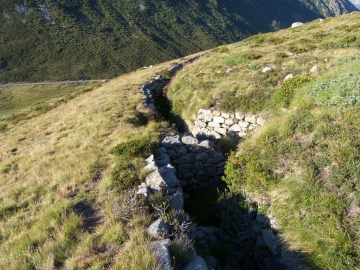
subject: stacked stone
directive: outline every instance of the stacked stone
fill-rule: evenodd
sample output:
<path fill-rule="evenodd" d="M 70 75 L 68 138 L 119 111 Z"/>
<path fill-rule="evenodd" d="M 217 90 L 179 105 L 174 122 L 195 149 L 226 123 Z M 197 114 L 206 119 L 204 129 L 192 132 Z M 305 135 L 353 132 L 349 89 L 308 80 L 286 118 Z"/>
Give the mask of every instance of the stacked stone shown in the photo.
<path fill-rule="evenodd" d="M 155 110 L 155 104 L 154 106 L 155 98 L 157 97 L 161 95 L 162 95 L 162 89 L 165 83 L 165 79 L 164 79 L 159 75 L 154 78 L 154 80 L 147 83 L 143 85 L 140 85 L 139 88 L 145 96 L 145 98 L 142 102 L 145 108 L 150 108 L 151 110 Z"/>
<path fill-rule="evenodd" d="M 223 174 L 225 165 L 223 153 L 214 149 L 214 142 L 207 140 L 200 141 L 192 136 L 187 136 L 181 137 L 167 137 L 162 141 L 162 146 L 166 148 L 171 163 L 175 168 L 177 177 L 180 181 L 181 186 L 191 190 L 206 188 L 215 185 L 220 181 Z"/>
<path fill-rule="evenodd" d="M 154 155 L 145 160 L 146 165 L 145 169 L 149 171 L 145 182 L 140 185 L 137 194 L 147 197 L 156 192 L 162 192 L 164 200 L 169 202 L 171 208 L 177 210 L 183 210 L 183 192 L 180 183 L 175 174 L 175 168 L 170 163 L 170 158 L 167 154 L 167 150 L 164 146 L 158 149 L 160 155 L 155 158 Z M 159 218 L 148 227 L 146 231 L 149 236 L 156 240 L 150 243 L 150 247 L 154 252 L 154 254 L 162 270 L 173 270 L 169 248 L 173 244 L 169 238 L 170 233 L 170 227 L 164 222 L 163 218 Z M 198 256 L 195 249 L 189 239 L 188 240 L 191 251 L 191 261 L 182 269 L 187 270 L 192 270 L 196 269 L 201 270 L 208 270 L 205 260 L 202 257 Z"/>
<path fill-rule="evenodd" d="M 136 194 L 142 194 L 147 197 L 156 192 L 161 192 L 165 200 L 170 202 L 170 206 L 174 209 L 179 210 L 183 210 L 183 193 L 181 188 L 180 183 L 175 174 L 176 170 L 170 163 L 170 159 L 166 152 L 166 149 L 163 147 L 158 149 L 160 155 L 156 159 L 153 154 L 147 159 L 145 160 L 146 164 L 145 169 L 150 172 L 147 176 L 144 183 L 139 186 L 139 190 Z"/>
<path fill-rule="evenodd" d="M 214 110 L 210 110 L 200 109 L 192 131 L 192 132 L 197 138 L 202 139 L 206 138 L 213 139 L 219 139 L 222 137 L 227 137 L 233 139 L 238 139 L 247 135 L 248 132 L 253 130 L 262 125 L 266 122 L 262 117 L 251 114 L 247 114 L 239 112 L 233 113 L 229 113 L 221 112 Z"/>

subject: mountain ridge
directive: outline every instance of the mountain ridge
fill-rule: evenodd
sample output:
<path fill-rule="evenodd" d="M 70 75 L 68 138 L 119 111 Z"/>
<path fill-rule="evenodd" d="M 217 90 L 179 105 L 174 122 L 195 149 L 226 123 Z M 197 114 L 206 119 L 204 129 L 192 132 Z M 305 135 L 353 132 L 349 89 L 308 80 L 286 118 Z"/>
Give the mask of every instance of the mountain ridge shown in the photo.
<path fill-rule="evenodd" d="M 34 0 L 12 1 L 0 0 L 0 45 L 2 49 L 0 56 L 0 82 L 82 79 L 95 79 L 110 78 L 140 68 L 211 48 L 223 44 L 238 41 L 253 34 L 289 27 L 293 21 L 310 21 L 319 17 L 332 16 L 353 11 L 355 7 L 346 0 L 313 1 L 308 0 L 263 2 L 246 0 L 223 2 L 212 0 L 193 1 L 195 0 L 179 1 L 170 0 L 157 2 L 144 0 L 136 2 L 125 0 L 120 1 L 100 0 L 84 3 L 80 1 L 40 1 Z"/>

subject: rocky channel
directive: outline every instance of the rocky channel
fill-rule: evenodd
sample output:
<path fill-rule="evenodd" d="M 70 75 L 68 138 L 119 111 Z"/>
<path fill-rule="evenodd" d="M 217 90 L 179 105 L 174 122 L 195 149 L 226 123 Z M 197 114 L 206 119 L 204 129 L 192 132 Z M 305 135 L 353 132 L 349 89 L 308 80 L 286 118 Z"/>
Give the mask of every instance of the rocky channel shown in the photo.
<path fill-rule="evenodd" d="M 191 132 L 164 138 L 156 156 L 152 155 L 145 162 L 145 168 L 149 173 L 144 183 L 139 186 L 137 194 L 148 198 L 153 194 L 161 194 L 163 200 L 168 202 L 171 208 L 180 213 L 184 211 L 184 201 L 190 196 L 182 190 L 187 189 L 187 191 L 205 189 L 219 185 L 223 174 L 226 160 L 224 154 L 217 147 L 218 139 L 225 138 L 237 142 L 255 129 L 264 125 L 266 121 L 261 116 L 238 112 L 232 113 L 222 112 L 212 108 L 199 110 L 198 115 Z M 191 256 L 187 263 L 178 268 L 173 268 L 169 249 L 175 244 L 172 231 L 173 227 L 161 217 L 149 226 L 147 233 L 155 240 L 151 244 L 157 258 L 163 269 L 169 270 L 176 269 L 196 270 L 215 269 L 308 269 L 302 265 L 298 263 L 297 255 L 288 251 L 281 245 L 276 236 L 278 227 L 274 218 L 265 216 L 257 212 L 256 202 L 249 202 L 249 208 L 244 217 L 246 221 L 247 237 L 244 245 L 232 242 L 225 236 L 223 227 L 210 227 L 198 226 L 193 223 L 184 231 L 185 242 L 189 243 Z M 145 95 L 144 104 L 156 113 L 155 103 L 156 97 L 163 94 L 162 88 L 167 83 L 158 75 L 154 80 L 139 87 Z M 210 248 L 215 246 L 227 246 L 227 252 L 225 261 L 210 254 Z M 195 251 L 194 244 L 202 249 L 201 256 Z M 174 75 L 179 69 L 179 65 L 175 70 L 169 69 Z M 192 58 L 190 63 L 198 58 Z"/>

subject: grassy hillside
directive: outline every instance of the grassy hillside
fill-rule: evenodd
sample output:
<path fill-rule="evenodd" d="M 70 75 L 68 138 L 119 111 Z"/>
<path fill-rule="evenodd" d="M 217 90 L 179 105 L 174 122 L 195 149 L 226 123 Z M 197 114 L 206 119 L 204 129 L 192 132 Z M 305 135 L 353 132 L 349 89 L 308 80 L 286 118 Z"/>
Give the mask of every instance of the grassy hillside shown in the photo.
<path fill-rule="evenodd" d="M 359 264 L 359 158 L 359 67 L 360 14 L 353 14 L 309 23 L 302 26 L 273 33 L 256 35 L 241 42 L 214 49 L 178 73 L 167 92 L 173 104 L 173 112 L 191 123 L 198 109 L 213 106 L 229 111 L 257 112 L 268 120 L 266 125 L 239 143 L 237 151 L 232 153 L 227 162 L 225 180 L 232 192 L 244 192 L 259 203 L 259 211 L 276 218 L 280 237 L 288 248 L 306 254 L 308 263 L 319 269 L 355 269 Z M 156 122 L 140 103 L 143 97 L 137 87 L 181 59 L 125 75 L 90 89 L 65 88 L 68 95 L 41 103 L 45 110 L 38 110 L 32 104 L 23 111 L 21 103 L 14 103 L 11 114 L 4 115 L 0 123 L 0 265 L 0 269 L 101 269 L 105 268 L 124 269 L 158 269 L 145 243 L 149 241 L 142 231 L 150 219 L 143 214 L 124 216 L 124 209 L 130 209 L 127 188 L 140 183 L 146 173 L 141 170 L 143 159 L 158 140 L 166 123 Z M 273 72 L 263 73 L 263 67 L 272 67 Z M 283 81 L 290 72 L 295 78 Z M 317 72 L 309 72 L 314 65 L 318 66 Z M 112 148 L 124 150 L 116 155 Z M 8 89 L 15 94 L 18 89 Z"/>
<path fill-rule="evenodd" d="M 313 20 L 319 17 L 337 15 L 338 13 L 330 9 L 328 3 L 314 4 L 319 1 L 307 0 L 287 2 L 277 0 L 265 3 L 249 2 L 245 0 L 235 1 L 192 0 L 182 1 L 167 0 L 161 1 L 98 0 L 94 1 L 58 1 L 50 0 L 42 1 L 32 0 L 18 1 L 0 0 L 0 82 L 43 81 L 53 81 L 69 79 L 106 79 L 153 64 L 162 62 L 207 49 L 226 43 L 238 41 L 250 35 L 274 30 L 290 26 L 292 22 Z M 50 14 L 40 13 L 40 4 L 45 4 Z M 354 10 L 353 5 L 339 10 L 340 14 Z"/>
<path fill-rule="evenodd" d="M 208 53 L 198 61 L 180 72 L 169 89 L 168 94 L 173 103 L 173 110 L 192 124 L 199 108 L 214 106 L 227 111 L 257 112 L 268 119 L 267 124 L 239 144 L 238 149 L 228 159 L 224 179 L 232 192 L 242 192 L 259 203 L 259 211 L 276 219 L 280 238 L 288 248 L 306 254 L 308 263 L 319 269 L 355 269 L 360 263 L 359 253 L 360 200 L 359 175 L 360 169 L 359 130 L 360 56 L 360 14 L 352 14 L 322 21 L 315 21 L 296 28 L 284 30 L 271 34 L 256 35 L 241 42 L 221 47 Z M 264 67 L 272 67 L 272 72 L 262 73 Z M 295 75 L 292 79 L 283 80 L 289 74 Z M 319 66 L 315 72 L 309 72 L 313 66 Z"/>
<path fill-rule="evenodd" d="M 140 171 L 142 159 L 149 152 L 143 151 L 140 156 L 134 155 L 123 157 L 109 154 L 110 150 L 117 145 L 138 139 L 150 145 L 151 141 L 157 141 L 158 131 L 162 124 L 146 118 L 148 112 L 141 107 L 142 96 L 137 87 L 151 78 L 160 71 L 175 63 L 165 63 L 151 69 L 129 74 L 84 92 L 68 99 L 66 94 L 59 103 L 59 98 L 45 102 L 43 106 L 50 106 L 49 110 L 37 110 L 32 107 L 9 115 L 5 115 L 0 124 L 0 181 L 1 185 L 0 192 L 0 269 L 51 269 L 55 268 L 74 269 L 101 269 L 111 266 L 117 269 L 129 269 L 132 263 L 136 262 L 132 269 L 156 269 L 156 264 L 148 249 L 141 245 L 146 239 L 143 228 L 150 220 L 141 215 L 131 220 L 132 228 L 122 223 L 119 207 L 122 194 L 121 177 L 111 172 L 115 166 L 124 168 L 127 178 L 132 174 L 132 184 L 138 183 L 143 176 Z M 66 92 L 81 90 L 78 86 L 66 86 Z M 18 89 L 5 88 L 1 90 L 16 93 Z M 135 258 L 137 249 L 142 262 Z M 142 122 L 137 121 L 140 114 Z M 17 109 L 22 108 L 21 102 Z M 34 88 L 28 87 L 28 92 Z"/>

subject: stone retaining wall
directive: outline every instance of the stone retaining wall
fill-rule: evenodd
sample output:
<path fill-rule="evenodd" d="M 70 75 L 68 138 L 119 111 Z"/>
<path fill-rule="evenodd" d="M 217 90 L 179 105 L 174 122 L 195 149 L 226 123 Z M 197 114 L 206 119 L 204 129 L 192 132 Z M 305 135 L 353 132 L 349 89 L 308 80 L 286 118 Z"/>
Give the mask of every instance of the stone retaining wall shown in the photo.
<path fill-rule="evenodd" d="M 215 149 L 215 144 L 209 140 L 204 140 L 200 141 L 192 136 L 188 135 L 180 136 L 166 137 L 161 144 L 165 147 L 171 163 L 175 168 L 177 177 L 180 181 L 181 186 L 191 190 L 202 189 L 217 185 L 221 179 L 224 172 L 225 160 L 223 153 L 220 151 Z"/>
<path fill-rule="evenodd" d="M 225 137 L 235 140 L 239 139 L 246 136 L 248 132 L 253 130 L 262 125 L 266 122 L 262 117 L 255 115 L 247 113 L 238 112 L 234 113 L 228 113 L 210 109 L 200 109 L 192 130 L 193 135 L 200 139 L 219 139 Z"/>
<path fill-rule="evenodd" d="M 178 210 L 183 210 L 183 192 L 180 183 L 175 174 L 176 170 L 170 163 L 170 158 L 167 154 L 167 147 L 162 147 L 158 149 L 160 155 L 157 157 L 151 156 L 145 160 L 146 166 L 144 168 L 150 172 L 147 176 L 144 183 L 140 184 L 137 194 L 142 195 L 148 198 L 152 194 L 157 193 L 162 194 L 164 200 L 169 202 L 171 209 Z M 146 231 L 148 235 L 157 241 L 150 242 L 150 246 L 153 250 L 158 262 L 161 264 L 161 269 L 166 270 L 172 270 L 171 258 L 169 249 L 173 244 L 169 237 L 171 230 L 168 224 L 167 225 L 161 217 L 148 227 Z M 204 259 L 197 255 L 196 251 L 189 239 L 185 239 L 189 243 L 191 251 L 191 257 L 189 263 L 181 269 L 185 270 L 207 270 L 208 268 Z M 168 142 L 172 140 L 171 137 L 166 137 L 163 143 L 164 146 L 168 146 Z M 195 224 L 193 229 L 196 230 Z"/>

